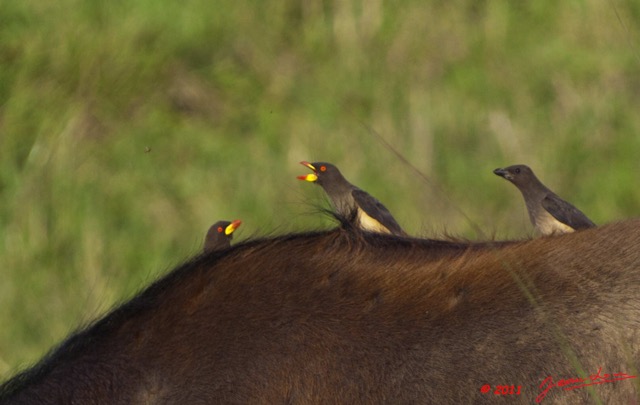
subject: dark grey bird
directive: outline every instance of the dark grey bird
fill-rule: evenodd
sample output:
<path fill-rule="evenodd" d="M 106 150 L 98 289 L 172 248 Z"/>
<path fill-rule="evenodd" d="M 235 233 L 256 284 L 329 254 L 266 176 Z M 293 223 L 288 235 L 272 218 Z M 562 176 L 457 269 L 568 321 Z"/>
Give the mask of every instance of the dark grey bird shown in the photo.
<path fill-rule="evenodd" d="M 510 167 L 494 169 L 494 174 L 502 177 L 514 184 L 523 195 L 530 219 L 538 232 L 544 235 L 567 233 L 596 226 L 587 216 L 570 203 L 562 199 L 549 189 L 539 180 L 527 165 L 514 165 Z"/>
<path fill-rule="evenodd" d="M 230 247 L 233 232 L 240 226 L 241 222 L 240 220 L 236 220 L 232 221 L 219 221 L 215 223 L 209 228 L 204 241 L 204 252 L 223 250 Z"/>
<path fill-rule="evenodd" d="M 385 206 L 366 192 L 353 185 L 346 180 L 336 166 L 325 162 L 317 162 L 311 163 L 304 161 L 301 164 L 311 169 L 314 173 L 297 177 L 298 179 L 313 182 L 323 188 L 329 197 L 336 212 L 347 219 L 356 209 L 356 220 L 359 227 L 364 230 L 381 233 L 388 233 L 401 236 L 407 236 Z"/>

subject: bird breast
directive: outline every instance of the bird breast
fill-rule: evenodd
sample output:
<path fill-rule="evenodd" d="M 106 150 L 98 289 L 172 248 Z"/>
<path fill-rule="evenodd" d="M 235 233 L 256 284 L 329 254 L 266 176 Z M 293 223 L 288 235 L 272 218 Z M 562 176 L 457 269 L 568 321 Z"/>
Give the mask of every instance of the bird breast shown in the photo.
<path fill-rule="evenodd" d="M 574 229 L 567 225 L 559 221 L 551 215 L 551 214 L 544 210 L 540 210 L 535 216 L 534 223 L 535 227 L 541 234 L 546 235 L 558 234 L 574 232 Z"/>

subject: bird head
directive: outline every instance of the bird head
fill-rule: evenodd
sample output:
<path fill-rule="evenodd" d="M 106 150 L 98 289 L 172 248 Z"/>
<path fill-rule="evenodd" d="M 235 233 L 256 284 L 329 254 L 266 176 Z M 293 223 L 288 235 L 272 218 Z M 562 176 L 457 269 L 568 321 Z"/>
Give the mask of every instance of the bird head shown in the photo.
<path fill-rule="evenodd" d="M 243 223 L 239 220 L 235 220 L 233 221 L 219 221 L 215 223 L 212 227 L 215 231 L 217 233 L 223 236 L 232 237 L 232 233 Z"/>
<path fill-rule="evenodd" d="M 340 172 L 337 167 L 329 163 L 323 162 L 316 162 L 310 163 L 302 160 L 301 164 L 307 167 L 314 172 L 311 174 L 297 176 L 298 179 L 316 183 L 321 186 L 330 182 L 338 180 L 344 180 Z"/>
<path fill-rule="evenodd" d="M 236 220 L 232 221 L 219 221 L 213 224 L 209 229 L 206 235 L 204 243 L 204 252 L 217 251 L 226 249 L 230 247 L 230 241 L 231 241 L 233 232 L 240 226 L 241 222 L 240 220 Z"/>
<path fill-rule="evenodd" d="M 536 178 L 533 172 L 528 166 L 524 165 L 514 165 L 504 168 L 499 168 L 494 170 L 493 173 L 504 178 L 508 180 L 516 185 L 521 185 L 526 183 Z"/>

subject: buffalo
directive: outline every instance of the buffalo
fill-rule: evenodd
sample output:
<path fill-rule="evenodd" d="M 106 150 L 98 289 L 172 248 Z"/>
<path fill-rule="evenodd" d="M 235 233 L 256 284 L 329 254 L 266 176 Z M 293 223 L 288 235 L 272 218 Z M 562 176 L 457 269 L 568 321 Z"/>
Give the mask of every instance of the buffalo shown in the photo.
<path fill-rule="evenodd" d="M 203 404 L 430 403 L 434 404 L 523 403 L 573 404 L 592 403 L 636 404 L 639 395 L 640 333 L 640 220 L 630 220 L 568 234 L 513 242 L 440 241 L 370 233 L 345 225 L 336 229 L 248 240 L 221 251 L 202 254 L 172 271 L 130 300 L 84 329 L 74 333 L 37 364 L 0 385 L 0 404 Z"/>

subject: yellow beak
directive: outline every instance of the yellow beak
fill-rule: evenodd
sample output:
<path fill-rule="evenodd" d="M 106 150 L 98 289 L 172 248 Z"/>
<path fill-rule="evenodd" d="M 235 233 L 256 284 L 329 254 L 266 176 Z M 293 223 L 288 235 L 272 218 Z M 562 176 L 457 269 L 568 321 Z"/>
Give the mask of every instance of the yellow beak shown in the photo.
<path fill-rule="evenodd" d="M 304 161 L 303 161 L 299 163 L 307 167 L 313 171 L 315 172 L 312 174 L 296 176 L 299 180 L 303 180 L 311 182 L 315 182 L 318 178 L 316 174 L 315 174 L 317 171 L 315 167 L 308 162 Z"/>
<path fill-rule="evenodd" d="M 302 161 L 299 163 L 307 167 L 315 172 L 317 171 L 315 167 L 310 163 L 306 161 Z"/>
<path fill-rule="evenodd" d="M 318 178 L 317 175 L 313 174 L 307 174 L 309 175 L 305 175 L 297 176 L 298 179 L 307 181 L 311 182 L 315 182 Z"/>
<path fill-rule="evenodd" d="M 229 235 L 233 233 L 241 224 L 241 221 L 239 220 L 233 220 L 230 225 L 228 225 L 225 229 L 225 235 Z"/>

